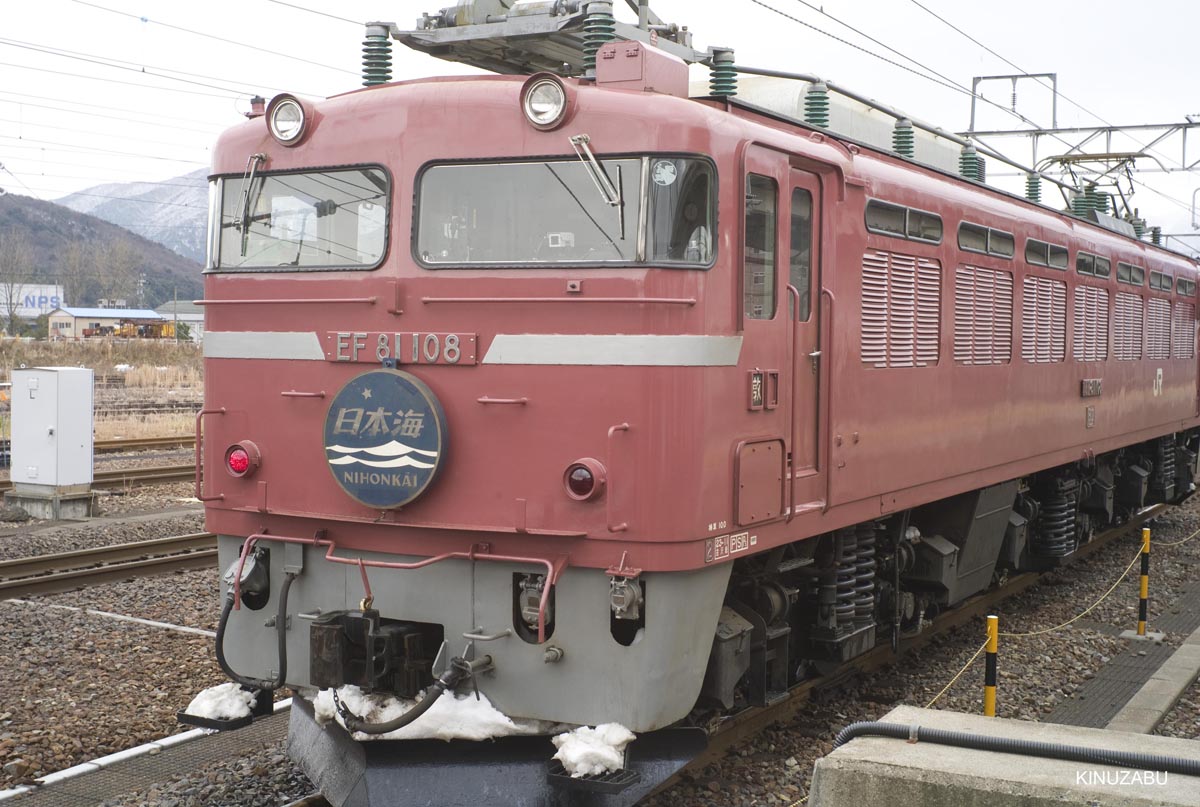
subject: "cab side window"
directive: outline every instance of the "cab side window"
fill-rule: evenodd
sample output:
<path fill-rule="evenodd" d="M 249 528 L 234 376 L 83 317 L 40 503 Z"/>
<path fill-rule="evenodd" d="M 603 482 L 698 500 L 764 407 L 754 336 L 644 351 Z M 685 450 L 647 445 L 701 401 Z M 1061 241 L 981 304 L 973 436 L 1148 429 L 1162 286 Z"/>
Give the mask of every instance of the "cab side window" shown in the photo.
<path fill-rule="evenodd" d="M 750 174 L 747 179 L 747 189 L 745 199 L 745 240 L 743 266 L 743 282 L 744 316 L 748 319 L 769 320 L 774 318 L 776 307 L 776 230 L 778 195 L 777 186 L 772 178 Z"/>
<path fill-rule="evenodd" d="M 813 219 L 812 212 L 812 197 L 808 190 L 798 188 L 793 190 L 791 206 L 790 261 L 789 283 L 798 291 L 800 310 L 793 312 L 793 316 L 800 321 L 809 321 L 811 313 L 811 305 L 810 292 L 811 288 L 812 236 Z"/>

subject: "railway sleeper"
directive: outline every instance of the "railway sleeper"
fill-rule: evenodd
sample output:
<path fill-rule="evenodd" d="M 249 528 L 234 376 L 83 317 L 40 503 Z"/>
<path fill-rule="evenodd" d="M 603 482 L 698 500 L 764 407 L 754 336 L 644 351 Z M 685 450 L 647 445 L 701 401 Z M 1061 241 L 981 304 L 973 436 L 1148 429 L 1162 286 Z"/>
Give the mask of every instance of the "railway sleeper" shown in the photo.
<path fill-rule="evenodd" d="M 901 637 L 922 631 L 937 613 L 1004 581 L 1010 574 L 1054 569 L 1102 531 L 1129 521 L 1139 510 L 1161 503 L 1180 503 L 1195 492 L 1200 452 L 1200 430 L 1170 435 L 851 526 L 736 560 L 713 641 L 700 699 L 689 720 L 702 726 L 715 715 L 771 704 L 804 679 L 830 673 L 885 640 L 897 647 Z"/>

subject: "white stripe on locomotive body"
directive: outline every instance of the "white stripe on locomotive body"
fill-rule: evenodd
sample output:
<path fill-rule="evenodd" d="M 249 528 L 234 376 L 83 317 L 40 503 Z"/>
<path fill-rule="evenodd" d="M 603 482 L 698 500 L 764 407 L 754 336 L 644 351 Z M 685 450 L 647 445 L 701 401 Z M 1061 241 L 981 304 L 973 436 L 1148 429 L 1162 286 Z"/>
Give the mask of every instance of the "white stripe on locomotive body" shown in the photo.
<path fill-rule="evenodd" d="M 644 366 L 699 367 L 734 366 L 739 362 L 742 345 L 742 336 L 600 334 L 596 335 L 526 334 L 518 335 L 498 334 L 482 360 L 483 364 L 510 365 Z M 318 335 L 314 332 L 294 332 L 210 331 L 205 334 L 203 346 L 204 358 L 211 359 L 326 360 Z"/>
<path fill-rule="evenodd" d="M 205 359 L 270 359 L 323 361 L 326 357 L 317 334 L 313 332 L 301 332 L 209 331 L 204 334 L 203 353 Z"/>
<path fill-rule="evenodd" d="M 499 334 L 494 339 L 483 360 L 482 364 L 528 365 L 621 366 L 735 366 L 739 360 L 742 344 L 742 336 L 668 335 L 629 335 Z"/>

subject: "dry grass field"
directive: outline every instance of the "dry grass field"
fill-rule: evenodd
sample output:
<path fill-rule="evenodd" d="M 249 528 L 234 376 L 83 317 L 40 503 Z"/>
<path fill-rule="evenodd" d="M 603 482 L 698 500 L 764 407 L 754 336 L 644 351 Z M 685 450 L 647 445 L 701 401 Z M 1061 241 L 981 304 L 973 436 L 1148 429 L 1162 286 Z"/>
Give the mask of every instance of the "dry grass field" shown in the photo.
<path fill-rule="evenodd" d="M 0 382 L 10 382 L 13 369 L 43 366 L 80 366 L 92 368 L 96 376 L 94 429 L 96 440 L 107 439 L 162 436 L 191 433 L 194 427 L 194 413 L 187 411 L 147 411 L 169 403 L 194 402 L 197 410 L 203 395 L 203 373 L 201 349 L 197 344 L 144 340 L 92 340 L 76 342 L 44 342 L 2 339 L 0 343 Z M 6 388 L 0 396 L 0 438 L 9 435 L 9 413 Z"/>
<path fill-rule="evenodd" d="M 13 368 L 44 366 L 83 366 L 93 369 L 97 377 L 110 376 L 126 367 L 127 386 L 170 388 L 175 384 L 200 384 L 202 377 L 202 359 L 200 346 L 193 343 L 176 343 L 172 341 L 99 339 L 74 342 L 54 342 L 13 339 L 2 339 L 0 343 L 0 381 L 9 381 Z"/>

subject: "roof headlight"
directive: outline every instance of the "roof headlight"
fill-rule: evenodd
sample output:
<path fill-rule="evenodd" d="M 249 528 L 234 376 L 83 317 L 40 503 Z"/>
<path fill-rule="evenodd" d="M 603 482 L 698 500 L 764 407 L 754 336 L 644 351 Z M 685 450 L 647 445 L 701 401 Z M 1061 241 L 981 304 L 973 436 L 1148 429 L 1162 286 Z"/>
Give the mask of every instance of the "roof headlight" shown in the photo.
<path fill-rule="evenodd" d="M 526 83 L 521 94 L 522 109 L 528 121 L 536 128 L 545 130 L 554 129 L 566 121 L 570 99 L 564 84 L 556 77 L 550 74 L 539 74 L 530 78 Z"/>
<path fill-rule="evenodd" d="M 272 102 L 267 113 L 268 125 L 272 136 L 284 145 L 293 145 L 299 142 L 306 130 L 307 118 L 304 107 L 296 98 L 289 96 L 277 96 Z"/>

